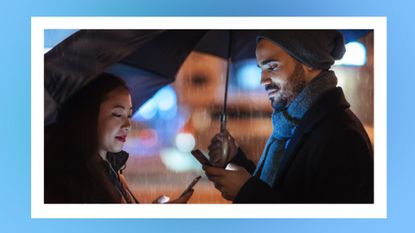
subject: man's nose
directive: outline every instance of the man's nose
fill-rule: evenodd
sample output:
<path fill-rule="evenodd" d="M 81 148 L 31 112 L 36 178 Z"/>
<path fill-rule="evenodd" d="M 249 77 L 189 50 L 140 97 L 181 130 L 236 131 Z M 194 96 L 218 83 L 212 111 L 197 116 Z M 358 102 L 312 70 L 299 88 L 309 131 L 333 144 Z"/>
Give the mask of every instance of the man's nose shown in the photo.
<path fill-rule="evenodd" d="M 264 86 L 265 85 L 271 84 L 271 82 L 272 82 L 270 77 L 269 76 L 266 71 L 262 71 L 261 73 L 261 77 L 260 84 Z"/>

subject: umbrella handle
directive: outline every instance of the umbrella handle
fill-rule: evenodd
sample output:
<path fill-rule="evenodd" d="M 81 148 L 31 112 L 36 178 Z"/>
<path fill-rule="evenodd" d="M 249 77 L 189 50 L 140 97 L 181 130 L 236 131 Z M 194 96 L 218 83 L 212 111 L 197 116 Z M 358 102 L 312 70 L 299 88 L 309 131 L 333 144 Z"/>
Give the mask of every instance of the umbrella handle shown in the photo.
<path fill-rule="evenodd" d="M 228 162 L 229 154 L 229 138 L 230 137 L 226 136 L 223 141 L 222 144 L 222 151 L 221 158 L 222 156 L 220 163 L 222 164 L 217 164 L 221 167 L 225 166 L 226 165 L 224 164 Z M 221 133 L 225 133 L 227 136 L 226 126 L 227 118 L 225 114 L 221 114 L 220 123 L 221 121 L 220 131 Z"/>

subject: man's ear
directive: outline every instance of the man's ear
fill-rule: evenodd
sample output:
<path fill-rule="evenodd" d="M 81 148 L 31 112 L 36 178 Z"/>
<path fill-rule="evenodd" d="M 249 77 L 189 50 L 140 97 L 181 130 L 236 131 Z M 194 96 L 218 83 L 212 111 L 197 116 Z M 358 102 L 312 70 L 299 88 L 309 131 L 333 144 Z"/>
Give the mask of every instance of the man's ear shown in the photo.
<path fill-rule="evenodd" d="M 321 70 L 320 69 L 316 69 L 312 67 L 308 66 L 304 64 L 302 64 L 302 66 L 306 80 L 306 82 L 308 82 L 315 78 L 316 77 L 321 73 Z"/>
<path fill-rule="evenodd" d="M 303 64 L 301 64 L 303 69 L 306 74 L 314 71 L 315 69 L 307 65 Z"/>

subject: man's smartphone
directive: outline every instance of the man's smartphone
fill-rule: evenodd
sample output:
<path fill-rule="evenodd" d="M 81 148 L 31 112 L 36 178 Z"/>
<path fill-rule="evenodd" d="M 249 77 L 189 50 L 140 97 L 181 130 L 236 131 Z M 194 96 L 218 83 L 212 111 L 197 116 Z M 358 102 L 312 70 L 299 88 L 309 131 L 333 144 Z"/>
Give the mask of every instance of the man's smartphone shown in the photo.
<path fill-rule="evenodd" d="M 206 157 L 200 150 L 196 149 L 196 150 L 191 151 L 192 155 L 203 165 L 212 166 L 208 159 Z"/>
<path fill-rule="evenodd" d="M 193 179 L 193 180 L 189 185 L 182 193 L 180 196 L 183 196 L 184 195 L 192 189 L 201 178 L 201 176 L 199 176 Z"/>
<path fill-rule="evenodd" d="M 191 151 L 192 155 L 203 165 L 216 167 L 220 167 L 218 166 L 212 165 L 208 159 L 200 150 L 196 149 L 196 150 Z M 219 168 L 225 168 L 227 165 L 228 164 L 224 164 L 224 165 Z"/>

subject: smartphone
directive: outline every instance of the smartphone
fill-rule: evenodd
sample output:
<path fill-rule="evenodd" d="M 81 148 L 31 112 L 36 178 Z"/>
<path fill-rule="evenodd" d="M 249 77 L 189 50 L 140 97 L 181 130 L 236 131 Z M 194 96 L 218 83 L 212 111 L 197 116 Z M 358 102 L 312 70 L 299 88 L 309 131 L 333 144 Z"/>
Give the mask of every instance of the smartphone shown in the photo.
<path fill-rule="evenodd" d="M 183 196 L 184 195 L 192 189 L 201 178 L 201 176 L 199 176 L 193 179 L 193 180 L 189 185 L 182 193 L 180 196 Z"/>
<path fill-rule="evenodd" d="M 222 166 L 218 166 L 212 165 L 205 155 L 199 150 L 197 149 L 190 152 L 192 153 L 192 154 L 202 165 L 211 166 L 217 167 L 224 168 L 228 165 L 226 164 L 225 164 Z"/>
<path fill-rule="evenodd" d="M 206 157 L 200 150 L 196 149 L 196 150 L 191 151 L 192 155 L 203 165 L 212 166 L 208 159 Z"/>

